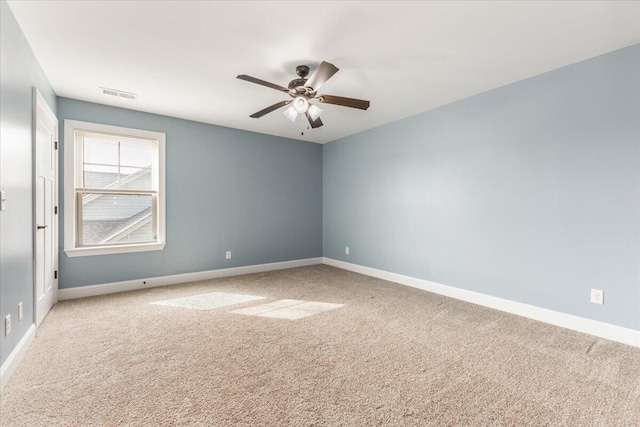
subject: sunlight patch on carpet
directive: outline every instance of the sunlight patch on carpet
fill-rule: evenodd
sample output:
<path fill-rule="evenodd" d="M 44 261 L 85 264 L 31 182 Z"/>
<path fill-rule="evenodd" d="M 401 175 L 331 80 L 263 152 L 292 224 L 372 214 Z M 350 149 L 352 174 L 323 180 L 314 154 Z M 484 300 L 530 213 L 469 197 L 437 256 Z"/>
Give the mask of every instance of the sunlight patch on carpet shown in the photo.
<path fill-rule="evenodd" d="M 285 319 L 290 320 L 295 320 L 311 316 L 319 313 L 344 307 L 344 304 L 340 304 L 294 300 L 286 299 L 232 311 L 232 313 L 262 317 Z"/>
<path fill-rule="evenodd" d="M 154 302 L 151 302 L 151 304 L 168 306 L 201 310 L 210 310 L 216 308 L 222 307 L 258 300 L 265 299 L 265 297 L 248 295 L 213 292 L 195 295 Z"/>

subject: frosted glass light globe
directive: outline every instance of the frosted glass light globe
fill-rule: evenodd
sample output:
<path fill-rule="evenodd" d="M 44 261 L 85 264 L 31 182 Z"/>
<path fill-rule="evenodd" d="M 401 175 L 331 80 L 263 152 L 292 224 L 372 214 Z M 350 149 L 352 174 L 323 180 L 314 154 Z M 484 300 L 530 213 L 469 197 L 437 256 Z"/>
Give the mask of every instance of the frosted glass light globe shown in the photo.
<path fill-rule="evenodd" d="M 286 110 L 283 111 L 283 113 L 290 121 L 295 122 L 298 113 L 297 113 L 293 106 L 289 106 Z"/>
<path fill-rule="evenodd" d="M 324 111 L 318 107 L 314 105 L 310 105 L 309 110 L 308 108 L 309 115 L 313 121 L 317 120 L 322 113 Z"/>
<path fill-rule="evenodd" d="M 307 99 L 301 96 L 297 96 L 292 103 L 294 109 L 299 113 L 304 114 L 307 110 L 309 106 Z"/>

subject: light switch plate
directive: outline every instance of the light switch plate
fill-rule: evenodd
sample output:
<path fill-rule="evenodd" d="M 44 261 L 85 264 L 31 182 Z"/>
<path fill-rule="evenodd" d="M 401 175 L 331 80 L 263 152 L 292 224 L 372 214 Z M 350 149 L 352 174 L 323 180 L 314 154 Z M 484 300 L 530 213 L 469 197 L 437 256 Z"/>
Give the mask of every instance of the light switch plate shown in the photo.
<path fill-rule="evenodd" d="M 5 318 L 5 336 L 8 336 L 11 332 L 11 315 L 7 315 Z"/>

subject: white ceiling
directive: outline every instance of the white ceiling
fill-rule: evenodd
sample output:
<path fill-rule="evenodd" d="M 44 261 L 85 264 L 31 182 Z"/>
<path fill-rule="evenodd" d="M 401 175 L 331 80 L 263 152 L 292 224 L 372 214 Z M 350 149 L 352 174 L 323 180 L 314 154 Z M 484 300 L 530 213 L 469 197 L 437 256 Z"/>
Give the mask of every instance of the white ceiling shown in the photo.
<path fill-rule="evenodd" d="M 640 2 L 557 1 L 553 2 L 272 2 L 104 1 L 15 1 L 8 2 L 57 94 L 61 96 L 275 135 L 324 143 L 440 106 L 466 97 L 636 43 L 640 43 Z M 321 93 L 367 99 L 372 102 L 368 112 L 331 105 L 322 105 L 324 127 L 307 131 L 301 120 L 293 125 L 279 110 L 256 120 L 248 115 L 288 97 L 274 90 L 236 79 L 237 74 L 246 74 L 284 86 L 294 77 L 297 64 L 316 66 L 323 60 L 333 63 L 341 70 L 322 87 Z M 119 99 L 99 93 L 100 86 L 136 93 L 138 100 Z"/>

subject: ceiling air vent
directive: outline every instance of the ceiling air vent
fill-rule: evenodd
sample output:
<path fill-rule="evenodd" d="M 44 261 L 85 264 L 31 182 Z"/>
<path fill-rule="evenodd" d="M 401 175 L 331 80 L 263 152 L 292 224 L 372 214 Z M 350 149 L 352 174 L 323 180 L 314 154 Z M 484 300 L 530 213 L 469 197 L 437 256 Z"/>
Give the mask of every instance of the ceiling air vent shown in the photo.
<path fill-rule="evenodd" d="M 136 99 L 137 95 L 133 93 L 123 91 L 119 90 L 102 87 L 99 87 L 103 94 L 130 99 Z"/>

